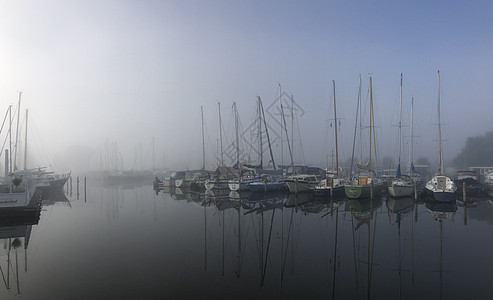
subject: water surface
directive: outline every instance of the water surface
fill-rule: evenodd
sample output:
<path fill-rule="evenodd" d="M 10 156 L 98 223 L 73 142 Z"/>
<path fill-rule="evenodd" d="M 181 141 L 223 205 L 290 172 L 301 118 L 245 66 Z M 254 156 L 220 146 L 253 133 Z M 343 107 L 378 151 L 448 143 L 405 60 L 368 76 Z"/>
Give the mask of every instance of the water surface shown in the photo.
<path fill-rule="evenodd" d="M 460 202 L 450 205 L 415 202 L 413 198 L 393 199 L 384 197 L 372 200 L 320 199 L 306 195 L 252 194 L 207 195 L 178 190 L 155 193 L 151 185 L 104 186 L 88 181 L 86 193 L 73 191 L 45 198 L 39 219 L 15 219 L 2 222 L 0 263 L 2 276 L 0 295 L 3 299 L 21 298 L 30 299 L 186 299 L 195 298 L 282 299 L 317 298 L 348 299 L 489 299 L 493 292 L 490 273 L 493 268 L 493 202 L 483 198 L 465 208 Z"/>

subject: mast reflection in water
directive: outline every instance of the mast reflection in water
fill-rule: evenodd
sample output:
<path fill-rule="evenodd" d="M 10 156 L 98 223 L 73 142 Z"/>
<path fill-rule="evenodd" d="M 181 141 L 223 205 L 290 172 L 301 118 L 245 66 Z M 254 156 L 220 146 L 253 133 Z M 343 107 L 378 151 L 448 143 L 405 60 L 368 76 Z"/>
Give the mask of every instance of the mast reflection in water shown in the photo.
<path fill-rule="evenodd" d="M 490 258 L 493 248 L 493 200 L 476 198 L 474 204 L 417 202 L 412 198 L 395 199 L 384 196 L 370 200 L 356 200 L 321 198 L 311 194 L 253 193 L 217 191 L 201 192 L 170 188 L 156 194 L 151 185 L 123 185 L 101 186 L 89 181 L 87 193 L 79 197 L 63 194 L 44 199 L 40 217 L 17 223 L 0 224 L 4 228 L 24 227 L 11 236 L 2 236 L 3 254 L 0 258 L 3 286 L 0 295 L 4 300 L 19 296 L 29 299 L 188 298 L 267 299 L 441 299 L 488 298 L 493 291 L 488 274 L 493 268 L 493 262 Z"/>

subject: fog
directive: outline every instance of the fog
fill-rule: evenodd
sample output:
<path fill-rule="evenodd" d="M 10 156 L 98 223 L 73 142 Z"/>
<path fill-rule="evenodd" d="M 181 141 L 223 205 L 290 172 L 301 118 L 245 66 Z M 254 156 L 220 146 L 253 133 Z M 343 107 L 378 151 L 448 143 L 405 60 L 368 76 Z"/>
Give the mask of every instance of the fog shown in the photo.
<path fill-rule="evenodd" d="M 337 115 L 339 119 L 340 161 L 349 160 L 351 155 L 360 75 L 362 100 L 368 102 L 369 76 L 372 80 L 379 158 L 390 156 L 397 160 L 397 125 L 399 121 L 400 74 L 403 73 L 403 124 L 409 125 L 410 101 L 414 98 L 415 157 L 428 156 L 431 162 L 437 160 L 437 73 L 439 69 L 445 159 L 446 165 L 460 152 L 468 137 L 480 135 L 493 129 L 492 65 L 493 39 L 492 2 L 424 1 L 371 3 L 366 1 L 106 1 L 0 1 L 0 115 L 4 115 L 11 103 L 15 113 L 20 90 L 22 95 L 20 124 L 25 124 L 25 109 L 29 109 L 28 136 L 28 163 L 32 166 L 50 166 L 58 170 L 87 171 L 109 168 L 118 161 L 120 168 L 151 168 L 194 169 L 202 167 L 202 133 L 201 106 L 204 113 L 206 168 L 211 169 L 218 164 L 219 140 L 218 101 L 221 106 L 225 150 L 233 142 L 235 125 L 232 105 L 236 103 L 242 129 L 246 130 L 255 120 L 257 97 L 261 97 L 265 109 L 272 105 L 269 123 L 280 135 L 279 115 L 275 113 L 279 91 L 293 97 L 297 106 L 293 122 L 288 106 L 285 112 L 295 162 L 323 166 L 328 163 L 333 145 L 333 135 L 330 123 L 333 118 L 332 79 L 336 82 Z M 273 143 L 276 164 L 289 163 L 287 141 Z M 410 127 L 404 127 L 403 158 L 406 162 Z M 3 143 L 6 130 L 0 134 Z"/>

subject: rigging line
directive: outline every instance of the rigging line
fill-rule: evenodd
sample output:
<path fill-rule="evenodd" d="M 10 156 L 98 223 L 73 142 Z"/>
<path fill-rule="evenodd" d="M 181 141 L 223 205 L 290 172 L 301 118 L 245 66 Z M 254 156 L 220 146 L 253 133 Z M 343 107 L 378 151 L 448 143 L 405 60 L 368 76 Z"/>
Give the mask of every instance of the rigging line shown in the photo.
<path fill-rule="evenodd" d="M 276 169 L 276 165 L 275 163 L 272 149 L 269 136 L 267 123 L 266 122 L 264 110 L 262 102 L 260 96 L 258 96 L 258 98 L 260 102 L 264 124 L 265 129 L 268 142 L 270 154 L 272 161 L 274 169 L 275 171 Z"/>
<path fill-rule="evenodd" d="M 10 108 L 6 110 L 6 112 L 2 125 L 0 129 L 0 133 L 2 132 L 7 118 L 8 116 L 9 111 L 11 107 L 11 106 L 8 107 Z"/>
<path fill-rule="evenodd" d="M 261 252 L 260 246 L 258 242 L 258 240 L 257 239 L 256 245 L 258 257 L 259 261 L 261 261 L 261 256 L 264 254 L 260 255 L 260 250 Z M 253 215 L 251 215 L 251 220 L 254 233 L 255 238 L 257 235 L 257 231 L 255 227 L 255 223 L 253 219 Z M 260 227 L 259 225 L 259 232 L 261 228 Z"/>
<path fill-rule="evenodd" d="M 352 230 L 353 248 L 353 253 L 355 265 L 354 263 L 355 270 L 356 282 L 356 290 L 359 291 L 358 271 L 357 268 L 357 259 L 356 248 L 355 237 L 354 218 L 354 214 L 355 213 L 351 212 L 351 220 Z M 352 209 L 351 210 L 352 212 Z"/>
<path fill-rule="evenodd" d="M 8 134 L 6 134 L 5 140 L 2 146 L 1 152 L 0 153 L 0 157 L 1 157 L 4 151 L 6 142 L 7 141 L 7 137 L 11 136 L 10 135 L 10 129 Z M 0 129 L 0 134 L 2 130 L 3 132 L 3 128 L 8 115 L 10 110 L 11 110 L 11 106 L 10 104 L 9 109 L 8 108 L 2 125 L 2 129 Z"/>
<path fill-rule="evenodd" d="M 303 214 L 300 214 L 299 219 L 298 225 L 299 223 L 298 230 L 298 236 L 300 236 L 301 228 L 301 222 L 303 218 Z M 296 254 L 298 249 L 298 244 L 296 244 L 296 251 L 293 251 L 293 260 L 294 262 L 296 258 Z M 292 273 L 294 273 L 294 265 L 293 263 L 292 269 Z M 294 242 L 294 237 L 293 240 L 292 244 L 294 245 L 295 241 Z"/>
<path fill-rule="evenodd" d="M 292 225 L 293 221 L 294 208 L 292 208 L 291 218 L 290 223 L 288 228 L 288 232 L 287 236 L 288 236 L 286 244 L 286 250 L 284 254 L 284 258 L 281 273 L 281 281 L 283 280 L 285 267 L 287 255 L 288 252 L 287 249 L 289 245 L 289 241 L 291 230 Z"/>
<path fill-rule="evenodd" d="M 275 211 L 275 208 L 274 208 L 272 213 L 270 229 L 269 230 L 269 234 L 268 241 L 265 258 L 264 265 L 264 267 L 261 280 L 261 284 L 260 286 L 262 287 L 264 283 L 267 266 L 268 255 L 270 247 L 270 244 L 272 232 L 273 223 Z"/>
<path fill-rule="evenodd" d="M 376 231 L 376 227 L 378 212 L 375 212 L 375 217 L 373 230 L 372 245 L 371 262 L 369 262 L 370 264 L 369 284 L 368 289 L 368 297 L 370 296 L 370 292 L 371 282 L 373 267 L 373 263 L 375 248 L 375 241 Z"/>
<path fill-rule="evenodd" d="M 245 253 L 246 251 L 247 244 L 248 234 L 250 230 L 250 226 L 247 226 L 247 229 L 246 234 L 244 238 L 245 243 L 244 243 L 242 251 L 242 253 Z M 241 267 L 244 261 L 245 260 L 241 261 L 240 266 Z"/>
<path fill-rule="evenodd" d="M 8 135 L 6 135 L 4 142 L 2 146 L 1 153 L 0 152 L 0 157 L 2 157 L 3 152 L 5 148 L 5 145 L 7 141 L 8 137 Z"/>
<path fill-rule="evenodd" d="M 286 140 L 288 145 L 288 149 L 290 154 L 291 164 L 292 165 L 294 164 L 293 157 L 293 155 L 289 139 L 289 136 L 287 130 L 287 126 L 285 118 L 284 111 L 282 103 L 281 104 L 281 110 L 282 120 L 284 124 L 284 127 L 286 135 Z"/>
<path fill-rule="evenodd" d="M 299 126 L 299 122 L 296 122 L 298 131 L 298 134 L 300 142 L 301 155 L 303 162 L 306 162 L 304 154 L 303 142 L 302 144 L 301 140 L 302 142 L 301 138 L 301 135 Z"/>
<path fill-rule="evenodd" d="M 5 279 L 5 276 L 2 268 L 0 264 L 0 273 L 1 271 L 3 281 L 6 287 L 8 288 L 7 283 Z"/>

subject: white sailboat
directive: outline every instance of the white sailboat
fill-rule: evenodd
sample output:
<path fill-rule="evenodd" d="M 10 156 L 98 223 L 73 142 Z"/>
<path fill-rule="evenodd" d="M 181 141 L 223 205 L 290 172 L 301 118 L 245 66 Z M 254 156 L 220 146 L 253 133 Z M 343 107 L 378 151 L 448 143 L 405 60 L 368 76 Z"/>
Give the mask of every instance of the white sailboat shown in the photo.
<path fill-rule="evenodd" d="M 457 188 L 454 182 L 448 177 L 444 175 L 444 168 L 442 148 L 441 128 L 440 113 L 440 81 L 439 70 L 438 72 L 438 123 L 439 145 L 439 169 L 437 175 L 433 176 L 431 180 L 426 183 L 424 191 L 427 195 L 429 199 L 440 202 L 455 202 L 454 194 Z"/>
<path fill-rule="evenodd" d="M 35 175 L 31 172 L 19 170 L 16 170 L 16 159 L 12 160 L 12 120 L 11 116 L 12 106 L 9 106 L 8 112 L 9 120 L 9 129 L 8 133 L 10 141 L 9 146 L 10 150 L 5 149 L 5 173 L 4 177 L 0 177 L 0 209 L 11 209 L 26 208 L 31 204 L 35 207 L 37 207 L 37 203 L 31 201 L 36 191 L 36 180 Z M 18 130 L 17 128 L 16 133 L 15 152 L 17 152 Z M 20 108 L 21 95 L 21 91 L 19 94 L 19 106 Z"/>
<path fill-rule="evenodd" d="M 414 191 L 414 184 L 412 178 L 408 176 L 401 174 L 401 155 L 402 135 L 401 131 L 402 127 L 402 81 L 403 77 L 401 72 L 400 93 L 400 110 L 399 114 L 398 135 L 398 140 L 399 144 L 398 149 L 399 149 L 398 158 L 398 165 L 396 173 L 396 177 L 392 180 L 391 185 L 388 186 L 388 190 L 389 194 L 393 197 L 403 197 L 412 195 Z"/>

